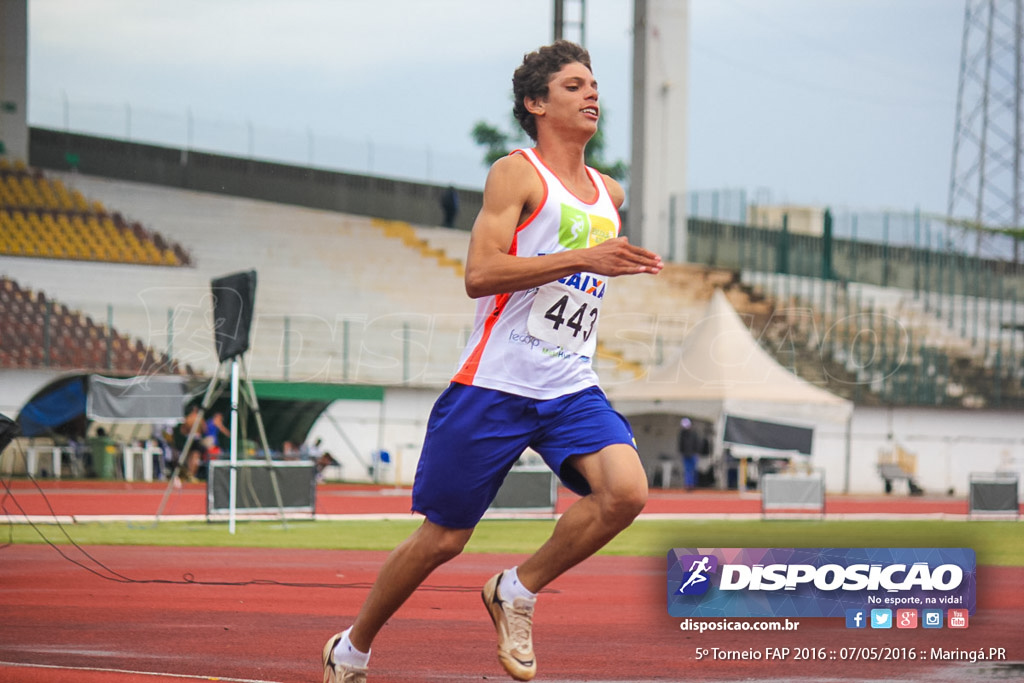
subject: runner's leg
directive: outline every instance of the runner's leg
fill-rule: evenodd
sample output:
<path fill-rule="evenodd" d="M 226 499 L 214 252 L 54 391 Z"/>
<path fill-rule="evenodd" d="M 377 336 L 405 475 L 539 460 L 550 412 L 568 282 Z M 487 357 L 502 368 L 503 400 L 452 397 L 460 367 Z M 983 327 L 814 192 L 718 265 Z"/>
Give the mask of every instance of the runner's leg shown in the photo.
<path fill-rule="evenodd" d="M 581 473 L 590 485 L 592 492 L 578 500 L 561 516 L 551 536 L 537 552 L 518 566 L 518 576 L 524 586 L 535 593 L 564 572 L 595 553 L 631 523 L 644 507 L 647 499 L 647 484 L 646 475 L 634 449 L 628 444 L 613 444 L 593 454 L 572 457 L 567 462 Z"/>
<path fill-rule="evenodd" d="M 352 644 L 362 652 L 369 652 L 373 640 L 386 621 L 393 615 L 433 570 L 459 555 L 473 533 L 473 529 L 450 529 L 425 520 L 422 525 L 390 553 L 383 565 L 374 584 L 353 625 L 349 637 Z"/>

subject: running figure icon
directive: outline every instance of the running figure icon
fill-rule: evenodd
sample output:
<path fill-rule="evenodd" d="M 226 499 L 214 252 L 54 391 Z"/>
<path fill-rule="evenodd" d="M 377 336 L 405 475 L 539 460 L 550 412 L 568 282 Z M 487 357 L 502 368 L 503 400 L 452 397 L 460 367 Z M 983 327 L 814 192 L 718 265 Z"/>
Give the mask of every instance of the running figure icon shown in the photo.
<path fill-rule="evenodd" d="M 708 577 L 704 574 L 711 569 L 708 565 L 710 557 L 704 555 L 699 561 L 695 560 L 691 565 L 689 569 L 690 574 L 688 578 L 680 587 L 679 592 L 683 593 L 689 586 L 708 581 Z"/>

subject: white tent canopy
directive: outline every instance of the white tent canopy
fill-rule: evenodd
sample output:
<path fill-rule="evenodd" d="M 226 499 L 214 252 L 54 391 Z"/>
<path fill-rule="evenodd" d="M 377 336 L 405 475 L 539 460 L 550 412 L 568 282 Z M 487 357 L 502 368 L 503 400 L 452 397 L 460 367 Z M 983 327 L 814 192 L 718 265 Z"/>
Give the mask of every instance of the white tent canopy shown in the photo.
<path fill-rule="evenodd" d="M 617 409 L 627 416 L 651 413 L 678 413 L 715 422 L 724 414 L 758 419 L 813 424 L 823 421 L 837 423 L 846 422 L 852 413 L 852 403 L 804 380 L 785 369 L 760 347 L 721 290 L 716 290 L 702 318 L 688 334 L 679 348 L 672 351 L 661 365 L 654 367 L 645 378 L 631 383 L 606 387 L 607 394 Z"/>
<path fill-rule="evenodd" d="M 675 450 L 669 442 L 664 416 L 686 416 L 706 421 L 714 425 L 712 460 L 717 470 L 718 485 L 724 487 L 726 462 L 723 456 L 726 443 L 726 424 L 730 420 L 765 422 L 764 433 L 777 426 L 792 436 L 802 429 L 813 434 L 814 426 L 825 424 L 843 425 L 846 433 L 845 460 L 848 473 L 850 455 L 849 426 L 853 408 L 852 403 L 804 380 L 785 369 L 760 347 L 721 290 L 716 290 L 705 312 L 677 349 L 670 351 L 665 362 L 651 369 L 645 378 L 626 384 L 607 386 L 606 392 L 616 409 L 631 419 L 639 442 L 642 435 L 647 441 L 644 446 L 664 453 Z M 772 450 L 756 449 L 773 441 L 770 437 L 762 441 L 740 441 L 741 446 L 732 451 L 737 458 L 771 457 Z M 774 457 L 790 457 L 793 450 L 774 450 Z M 791 449 L 780 444 L 773 449 Z"/>

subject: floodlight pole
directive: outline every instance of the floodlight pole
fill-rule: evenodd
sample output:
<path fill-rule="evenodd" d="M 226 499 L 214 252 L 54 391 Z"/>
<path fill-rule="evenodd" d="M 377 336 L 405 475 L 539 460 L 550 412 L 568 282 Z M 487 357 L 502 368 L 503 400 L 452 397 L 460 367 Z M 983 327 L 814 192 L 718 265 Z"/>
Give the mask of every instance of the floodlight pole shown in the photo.
<path fill-rule="evenodd" d="M 244 387 L 247 391 L 246 399 L 249 403 L 250 408 L 254 411 L 261 444 L 263 445 L 265 457 L 271 475 L 270 479 L 280 514 L 283 526 L 287 529 L 287 523 L 284 511 L 283 501 L 276 473 L 273 468 L 273 462 L 260 407 L 254 386 L 249 377 L 248 366 L 243 357 L 242 369 L 246 378 Z"/>
<path fill-rule="evenodd" d="M 230 442 L 229 507 L 229 533 L 234 535 L 236 526 L 237 474 L 238 436 L 238 417 L 239 361 L 237 356 L 232 359 L 231 369 L 230 428 L 231 437 Z"/>
<path fill-rule="evenodd" d="M 223 377 L 229 360 L 222 361 L 213 375 L 206 389 L 197 418 L 179 455 L 176 470 L 168 484 L 156 514 L 154 524 L 159 522 L 174 485 L 174 480 L 184 464 L 193 441 L 197 438 L 200 425 L 204 422 L 206 414 L 225 388 L 224 381 L 230 381 L 230 438 L 229 455 L 230 459 L 229 476 L 229 533 L 235 534 L 236 510 L 237 506 L 238 444 L 239 437 L 238 424 L 239 391 L 244 382 L 245 393 L 244 398 L 254 413 L 261 443 L 270 474 L 270 479 L 282 523 L 287 529 L 287 524 L 281 491 L 274 468 L 269 444 L 254 386 L 248 376 L 248 368 L 240 353 L 230 359 L 230 378 Z M 240 374 L 240 367 L 244 374 L 244 379 Z"/>
<path fill-rule="evenodd" d="M 274 468 L 269 444 L 254 386 L 249 378 L 247 365 L 240 365 L 245 361 L 240 354 L 231 359 L 231 387 L 230 402 L 231 408 L 230 427 L 231 431 L 229 489 L 229 533 L 234 534 L 237 502 L 237 484 L 238 468 L 237 464 L 238 446 L 238 418 L 239 392 L 241 383 L 239 367 L 244 371 L 246 393 L 245 398 L 250 408 L 254 411 L 255 419 L 261 442 L 282 524 L 287 528 L 287 523 L 280 488 Z"/>

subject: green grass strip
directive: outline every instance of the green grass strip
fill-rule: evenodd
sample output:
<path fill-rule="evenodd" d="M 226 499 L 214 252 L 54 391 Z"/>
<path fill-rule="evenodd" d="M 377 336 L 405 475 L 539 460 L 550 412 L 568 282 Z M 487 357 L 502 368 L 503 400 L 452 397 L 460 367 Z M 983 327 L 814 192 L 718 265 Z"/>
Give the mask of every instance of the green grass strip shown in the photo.
<path fill-rule="evenodd" d="M 974 548 L 979 565 L 1024 566 L 1024 524 L 1015 522 L 915 520 L 903 521 L 742 521 L 710 520 L 638 521 L 609 544 L 601 553 L 631 556 L 664 556 L 671 547 L 956 547 Z M 158 525 L 126 522 L 72 524 L 61 528 L 54 524 L 38 525 L 16 524 L 0 530 L 0 542 L 33 543 L 51 542 L 63 545 L 72 540 L 81 545 L 126 545 L 391 550 L 421 523 L 416 519 L 397 521 L 291 521 L 285 526 L 279 522 L 239 521 L 234 535 L 229 534 L 227 523 L 161 521 Z M 467 552 L 530 554 L 546 540 L 553 529 L 554 521 L 487 521 L 481 522 L 467 547 Z"/>

